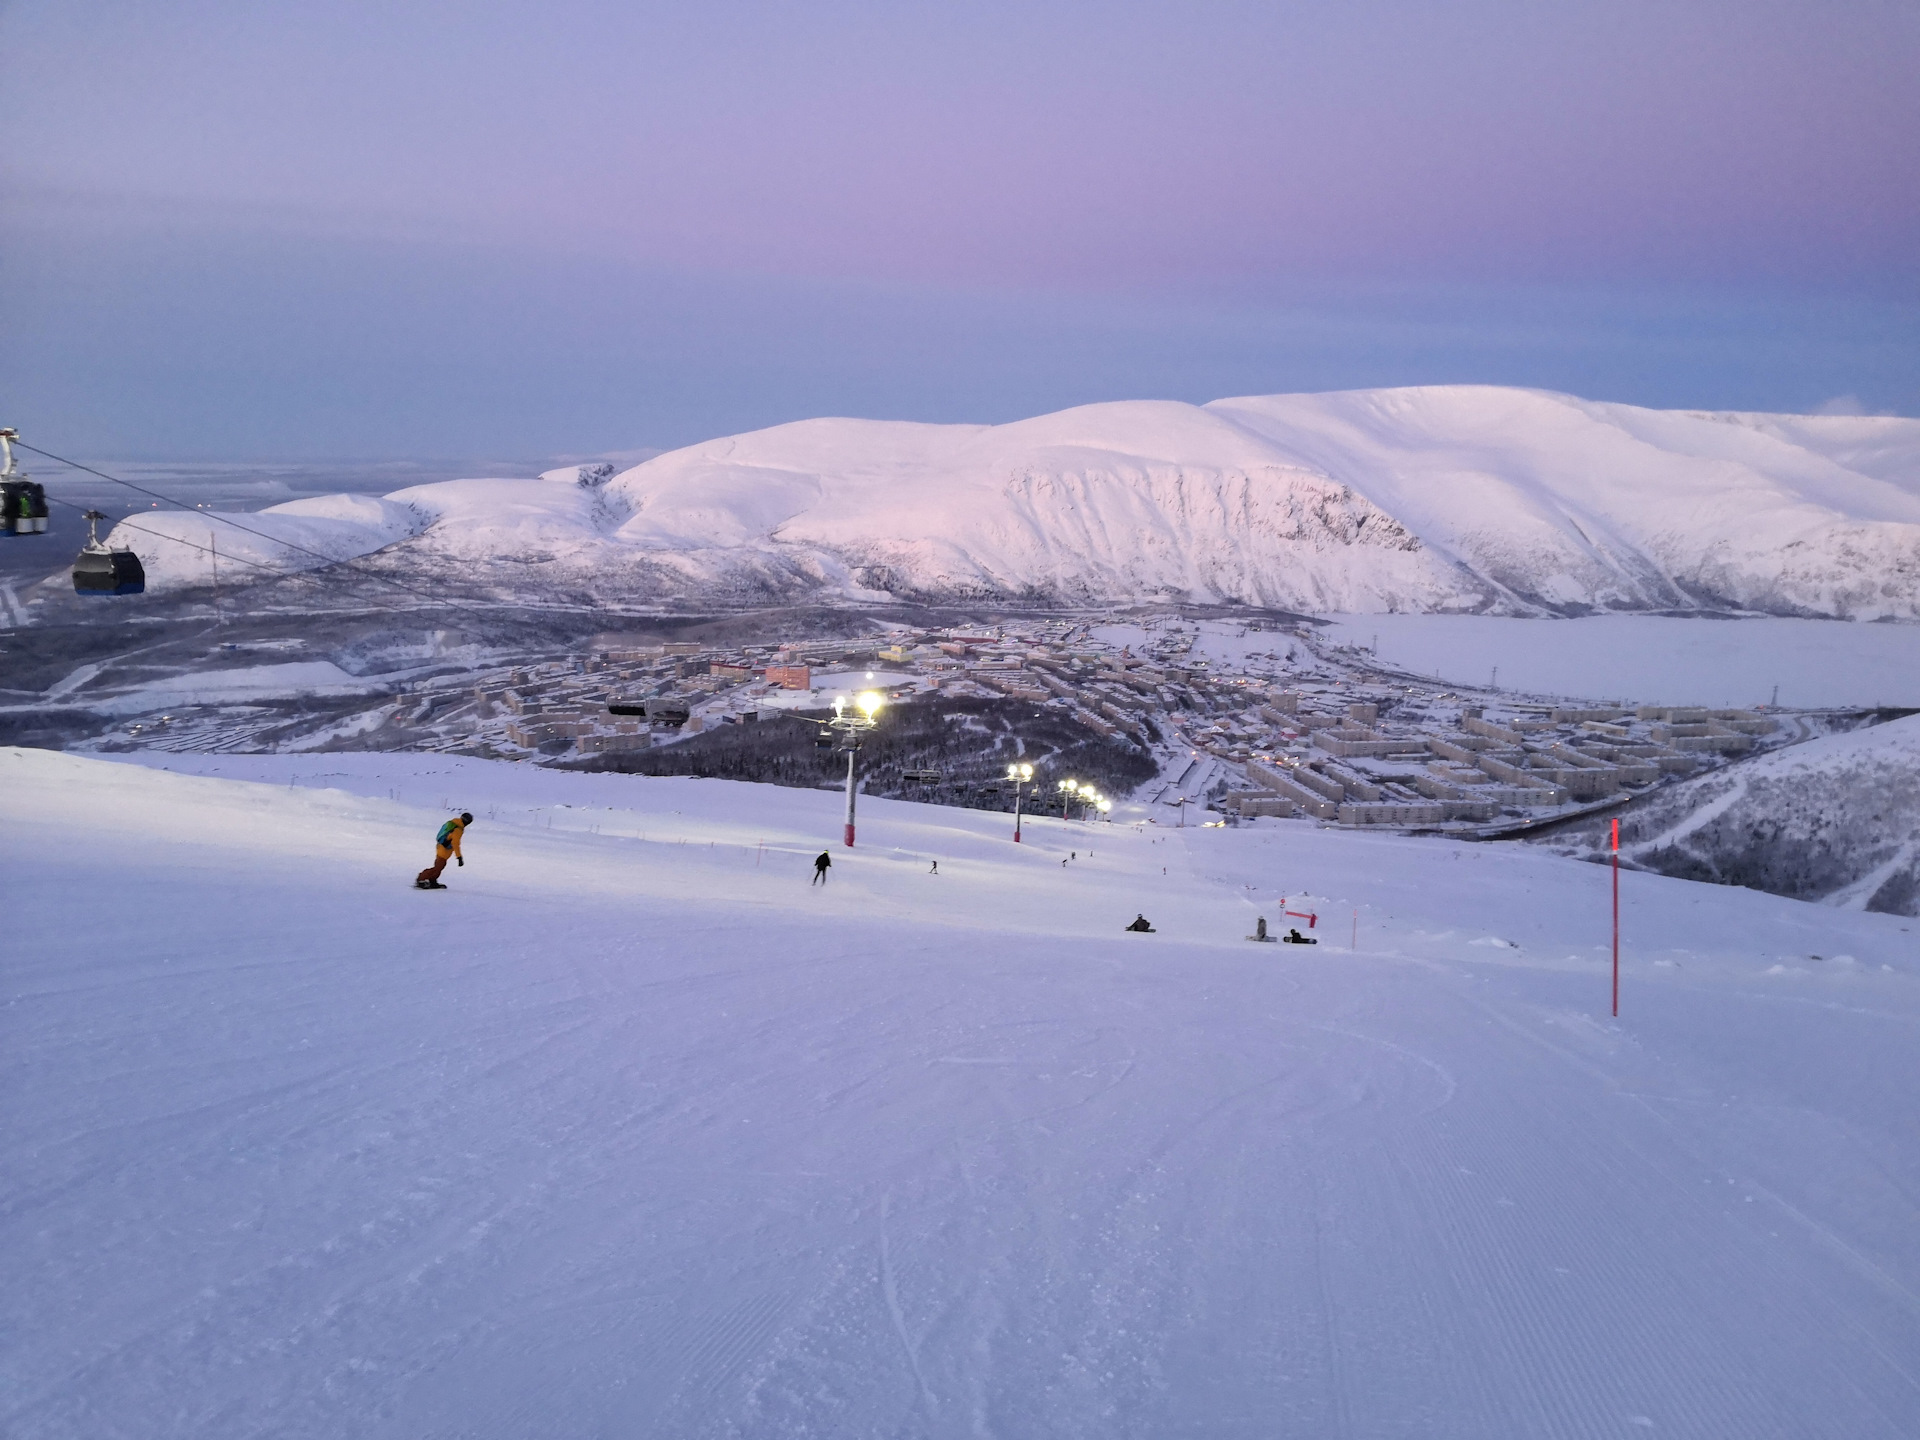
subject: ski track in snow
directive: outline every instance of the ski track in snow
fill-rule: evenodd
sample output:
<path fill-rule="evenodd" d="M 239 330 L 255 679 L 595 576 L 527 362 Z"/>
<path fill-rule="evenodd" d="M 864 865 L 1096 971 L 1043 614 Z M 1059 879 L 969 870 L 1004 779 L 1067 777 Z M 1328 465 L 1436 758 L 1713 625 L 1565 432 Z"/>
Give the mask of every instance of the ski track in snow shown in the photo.
<path fill-rule="evenodd" d="M 1519 846 L 1467 847 L 1282 824 L 1233 831 L 1029 821 L 1016 849 L 999 817 L 871 799 L 825 893 L 807 886 L 809 858 L 839 826 L 834 794 L 389 755 L 139 757 L 142 764 L 0 749 L 0 861 L 10 892 L 0 1023 L 4 1071 L 0 1429 L 10 1437 L 557 1435 L 1240 1436 L 1912 1436 L 1920 1417 L 1920 1140 L 1907 1118 L 1920 1011 L 1914 923 L 1636 874 L 1626 876 L 1625 1015 L 1606 1017 L 1606 871 Z M 481 815 L 443 895 L 407 889 L 446 803 Z M 1273 922 L 1281 895 L 1318 907 L 1332 932 L 1314 949 L 1246 944 L 1248 901 Z M 1161 933 L 1121 933 L 1141 909 Z"/>

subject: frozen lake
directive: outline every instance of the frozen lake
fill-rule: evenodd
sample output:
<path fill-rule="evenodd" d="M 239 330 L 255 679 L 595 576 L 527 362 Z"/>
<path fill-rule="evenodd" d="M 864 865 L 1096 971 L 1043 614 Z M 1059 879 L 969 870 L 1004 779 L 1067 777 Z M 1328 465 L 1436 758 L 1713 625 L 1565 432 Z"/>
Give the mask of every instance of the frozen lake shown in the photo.
<path fill-rule="evenodd" d="M 1920 625 L 1777 618 L 1716 619 L 1623 615 L 1547 620 L 1478 616 L 1364 615 L 1334 617 L 1329 637 L 1338 643 L 1377 647 L 1380 658 L 1397 666 L 1464 685 L 1487 686 L 1497 669 L 1501 688 L 1589 698 L 1722 706 L 1768 703 L 1778 685 L 1778 702 L 1790 706 L 1920 706 Z"/>

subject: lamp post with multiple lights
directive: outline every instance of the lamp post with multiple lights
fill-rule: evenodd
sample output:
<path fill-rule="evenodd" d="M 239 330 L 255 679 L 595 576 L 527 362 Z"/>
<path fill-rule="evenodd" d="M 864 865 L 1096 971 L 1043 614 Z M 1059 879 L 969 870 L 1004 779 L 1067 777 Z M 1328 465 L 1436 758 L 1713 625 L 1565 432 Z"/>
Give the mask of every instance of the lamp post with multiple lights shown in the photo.
<path fill-rule="evenodd" d="M 838 736 L 837 747 L 845 750 L 848 760 L 844 838 L 845 847 L 853 847 L 855 843 L 856 763 L 863 736 L 877 726 L 877 716 L 884 703 L 882 695 L 868 690 L 856 696 L 852 705 L 848 705 L 845 696 L 835 696 L 833 718 L 824 723 Z"/>
<path fill-rule="evenodd" d="M 1069 806 L 1073 803 L 1079 803 L 1083 806 L 1082 819 L 1090 819 L 1095 811 L 1104 816 L 1111 810 L 1111 802 L 1101 795 L 1094 785 L 1069 779 L 1058 781 L 1056 787 L 1062 797 L 1062 820 L 1069 819 Z"/>
<path fill-rule="evenodd" d="M 1014 783 L 1015 793 L 1015 824 L 1014 841 L 1019 844 L 1022 838 L 1021 829 L 1022 812 L 1021 807 L 1022 787 L 1033 779 L 1033 766 L 1029 763 L 1017 763 L 1008 765 L 1007 778 Z"/>

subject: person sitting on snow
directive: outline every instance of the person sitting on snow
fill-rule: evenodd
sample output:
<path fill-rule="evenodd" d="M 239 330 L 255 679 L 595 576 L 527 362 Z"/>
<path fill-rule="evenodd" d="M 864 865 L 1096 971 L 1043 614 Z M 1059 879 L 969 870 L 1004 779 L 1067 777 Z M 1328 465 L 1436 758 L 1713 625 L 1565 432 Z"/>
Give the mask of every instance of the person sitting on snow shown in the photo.
<path fill-rule="evenodd" d="M 1125 928 L 1128 932 L 1155 933 L 1154 928 L 1146 919 L 1143 914 L 1137 914 L 1135 921 Z"/>
<path fill-rule="evenodd" d="M 454 858 L 460 867 L 464 867 L 464 859 L 461 853 L 461 839 L 465 828 L 473 822 L 472 813 L 462 812 L 459 816 L 444 823 L 436 835 L 436 857 L 434 865 L 416 875 L 415 888 L 430 889 L 445 888 L 439 878 L 449 858 Z"/>

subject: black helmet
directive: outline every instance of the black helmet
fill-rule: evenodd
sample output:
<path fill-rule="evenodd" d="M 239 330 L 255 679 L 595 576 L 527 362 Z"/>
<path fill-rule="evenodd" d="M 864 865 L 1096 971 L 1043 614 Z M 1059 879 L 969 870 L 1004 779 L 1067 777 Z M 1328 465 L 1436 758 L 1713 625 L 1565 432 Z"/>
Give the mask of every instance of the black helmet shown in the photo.
<path fill-rule="evenodd" d="M 460 818 L 463 823 L 469 824 L 473 822 L 474 816 L 469 812 L 462 812 Z"/>

